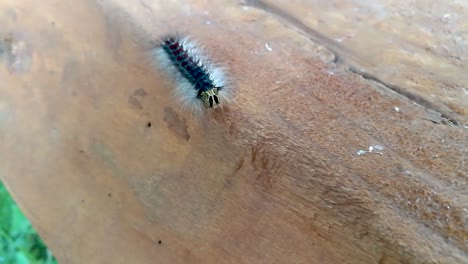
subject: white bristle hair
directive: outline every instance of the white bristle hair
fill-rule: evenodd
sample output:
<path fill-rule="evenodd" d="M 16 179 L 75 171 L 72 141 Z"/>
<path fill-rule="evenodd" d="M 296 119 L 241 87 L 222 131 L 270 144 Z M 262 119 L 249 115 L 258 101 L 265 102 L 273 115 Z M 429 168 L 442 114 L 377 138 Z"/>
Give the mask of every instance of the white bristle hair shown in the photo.
<path fill-rule="evenodd" d="M 151 55 L 157 67 L 165 71 L 174 82 L 174 96 L 178 99 L 181 104 L 182 108 L 198 115 L 202 115 L 211 107 L 207 107 L 199 97 L 199 89 L 197 89 L 200 79 L 194 84 L 195 78 L 193 72 L 196 71 L 201 72 L 203 78 L 208 78 L 214 88 L 220 88 L 216 97 L 219 101 L 214 107 L 220 106 L 223 107 L 232 101 L 232 89 L 228 79 L 225 73 L 225 67 L 213 62 L 205 53 L 202 47 L 189 36 L 182 36 L 178 34 L 168 34 L 160 38 L 160 40 L 152 43 L 152 47 Z M 177 51 L 180 51 L 178 56 L 174 55 Z M 207 87 L 202 87 L 201 89 L 207 89 Z M 170 49 L 174 46 L 178 48 Z"/>

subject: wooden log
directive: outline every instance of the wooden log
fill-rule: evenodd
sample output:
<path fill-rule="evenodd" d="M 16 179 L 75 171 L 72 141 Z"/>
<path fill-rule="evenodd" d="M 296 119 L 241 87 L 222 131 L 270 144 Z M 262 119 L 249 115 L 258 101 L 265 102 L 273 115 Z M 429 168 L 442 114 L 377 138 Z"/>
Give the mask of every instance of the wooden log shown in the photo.
<path fill-rule="evenodd" d="M 421 11 L 415 3 L 396 8 L 391 1 L 379 0 L 369 6 L 359 6 L 359 1 L 297 1 L 215 1 L 53 1 L 4 0 L 0 5 L 0 82 L 0 176 L 14 197 L 61 263 L 468 263 L 468 201 L 466 164 L 468 135 L 466 131 L 466 76 L 462 74 L 466 56 L 466 43 L 458 43 L 455 57 L 418 45 L 428 39 L 436 44 L 448 35 L 455 40 L 462 32 L 413 35 L 409 33 L 433 26 L 437 16 Z M 203 43 L 214 58 L 228 64 L 236 90 L 236 103 L 220 112 L 210 113 L 203 122 L 184 111 L 171 93 L 173 83 L 148 63 L 146 51 L 148 40 L 175 30 L 189 32 Z M 467 23 L 464 6 L 440 2 L 430 8 L 443 7 L 461 23 Z M 353 29 L 352 41 L 336 39 Z M 394 15 L 395 8 L 412 15 Z M 441 83 L 451 83 L 451 91 L 444 90 Z"/>

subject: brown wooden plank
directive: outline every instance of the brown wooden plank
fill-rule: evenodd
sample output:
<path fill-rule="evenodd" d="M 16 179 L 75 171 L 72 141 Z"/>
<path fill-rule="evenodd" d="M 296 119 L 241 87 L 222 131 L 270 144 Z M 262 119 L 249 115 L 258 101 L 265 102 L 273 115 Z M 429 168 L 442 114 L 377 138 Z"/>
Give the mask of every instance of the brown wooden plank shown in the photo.
<path fill-rule="evenodd" d="M 21 1 L 5 0 L 0 5 L 1 36 L 0 99 L 0 176 L 61 263 L 439 263 L 463 263 L 467 261 L 467 178 L 465 165 L 467 134 L 463 124 L 453 125 L 436 124 L 428 120 L 434 112 L 378 85 L 373 85 L 346 68 L 358 59 L 362 70 L 375 69 L 375 60 L 344 52 L 343 63 L 335 65 L 329 47 L 313 41 L 299 29 L 254 5 L 229 1 L 102 1 L 98 4 L 92 1 Z M 210 115 L 203 123 L 183 111 L 171 94 L 171 82 L 162 74 L 152 69 L 144 59 L 144 39 L 173 30 L 185 30 L 197 37 L 218 60 L 225 61 L 231 70 L 237 90 L 236 103 L 223 112 Z M 384 146 L 380 153 L 356 154 L 375 145 Z M 415 89 L 413 93 L 425 97 L 428 92 Z M 420 73 L 425 67 L 407 67 Z M 432 81 L 427 89 L 438 90 Z M 337 16 L 344 6 L 335 6 Z M 464 78 L 454 73 L 454 82 Z M 373 75 L 386 72 L 383 67 Z M 279 5 L 280 10 L 293 11 Z"/>

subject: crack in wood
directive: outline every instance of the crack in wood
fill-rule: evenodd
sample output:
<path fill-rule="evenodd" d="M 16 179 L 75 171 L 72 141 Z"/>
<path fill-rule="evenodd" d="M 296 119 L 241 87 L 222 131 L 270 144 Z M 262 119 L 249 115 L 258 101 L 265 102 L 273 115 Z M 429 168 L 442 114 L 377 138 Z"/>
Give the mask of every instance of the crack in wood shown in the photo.
<path fill-rule="evenodd" d="M 347 53 L 346 48 L 340 45 L 333 40 L 306 25 L 297 18 L 280 8 L 260 0 L 242 0 L 241 4 L 259 9 L 278 17 L 307 35 L 309 39 L 323 46 L 336 56 L 332 63 L 340 64 L 345 62 L 343 54 Z M 439 113 L 442 118 L 446 120 L 446 122 L 440 122 L 443 124 L 461 127 L 461 124 L 451 115 L 442 110 L 442 109 L 421 96 L 410 92 L 408 90 L 396 85 L 388 83 L 373 75 L 363 71 L 354 66 L 350 65 L 348 69 L 351 72 L 360 76 L 369 81 L 373 81 L 419 105 L 425 108 Z"/>
<path fill-rule="evenodd" d="M 355 74 L 359 75 L 363 78 L 367 80 L 373 81 L 398 94 L 419 105 L 425 108 L 439 113 L 442 118 L 447 120 L 447 122 L 443 122 L 443 124 L 450 124 L 456 126 L 460 126 L 460 123 L 451 116 L 429 101 L 425 99 L 419 95 L 412 93 L 401 87 L 393 84 L 388 83 L 373 75 L 363 71 L 353 66 L 349 66 L 349 71 Z"/>
<path fill-rule="evenodd" d="M 274 15 L 287 22 L 302 32 L 306 34 L 309 39 L 323 46 L 329 50 L 334 56 L 334 60 L 332 62 L 336 64 L 340 64 L 344 61 L 341 54 L 344 49 L 336 43 L 336 42 L 304 24 L 303 22 L 291 15 L 285 11 L 273 5 L 264 2 L 259 0 L 243 0 L 242 4 L 253 7 Z"/>

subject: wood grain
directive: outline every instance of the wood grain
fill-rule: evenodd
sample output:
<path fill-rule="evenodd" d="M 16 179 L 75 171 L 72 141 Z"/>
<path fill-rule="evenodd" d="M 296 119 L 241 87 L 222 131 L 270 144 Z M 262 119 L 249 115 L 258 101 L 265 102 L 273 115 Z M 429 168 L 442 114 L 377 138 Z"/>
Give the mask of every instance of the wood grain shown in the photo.
<path fill-rule="evenodd" d="M 417 8 L 430 1 L 417 1 L 400 8 L 392 1 L 381 0 L 365 7 L 354 1 L 295 1 L 287 4 L 281 1 L 122 1 L 4 1 L 0 5 L 0 82 L 0 176 L 14 197 L 61 263 L 468 263 L 468 201 L 466 163 L 468 137 L 466 127 L 466 78 L 464 74 L 466 49 L 461 26 L 448 33 L 440 25 L 437 34 L 409 34 L 429 28 L 439 15 Z M 147 40 L 174 29 L 189 32 L 205 44 L 215 59 L 226 62 L 235 81 L 236 103 L 220 112 L 210 113 L 203 122 L 182 111 L 171 93 L 171 81 L 152 68 L 147 58 Z M 466 6 L 441 3 L 430 8 L 444 8 L 458 24 L 467 25 Z M 437 43 L 452 40 L 457 50 L 431 50 L 419 43 Z M 351 30 L 353 36 L 350 41 L 335 39 Z M 384 147 L 361 155 L 370 146 Z M 410 15 L 394 15 L 405 8 Z M 449 92 L 442 83 L 451 83 Z"/>

